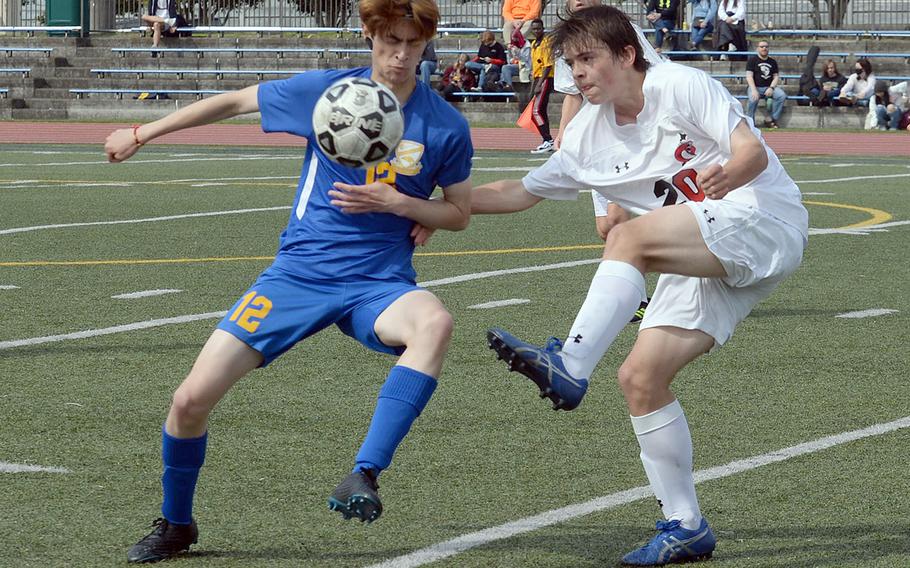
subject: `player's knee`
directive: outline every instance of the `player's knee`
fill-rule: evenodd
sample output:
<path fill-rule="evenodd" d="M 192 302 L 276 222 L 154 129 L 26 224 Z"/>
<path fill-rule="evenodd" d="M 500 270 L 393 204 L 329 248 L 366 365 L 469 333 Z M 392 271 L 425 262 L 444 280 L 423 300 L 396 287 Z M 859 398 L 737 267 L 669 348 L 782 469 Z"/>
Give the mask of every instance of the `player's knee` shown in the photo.
<path fill-rule="evenodd" d="M 635 406 L 650 399 L 656 392 L 653 374 L 648 368 L 633 359 L 627 359 L 619 368 L 617 377 L 619 385 L 625 398 L 630 406 Z"/>
<path fill-rule="evenodd" d="M 187 427 L 195 425 L 206 420 L 211 409 L 209 404 L 189 388 L 182 385 L 175 392 L 172 398 L 171 411 L 171 415 L 177 422 L 179 426 Z"/>
<path fill-rule="evenodd" d="M 417 332 L 418 336 L 424 338 L 428 339 L 437 344 L 448 344 L 452 334 L 454 326 L 454 320 L 450 313 L 445 309 L 440 307 L 421 317 Z"/>

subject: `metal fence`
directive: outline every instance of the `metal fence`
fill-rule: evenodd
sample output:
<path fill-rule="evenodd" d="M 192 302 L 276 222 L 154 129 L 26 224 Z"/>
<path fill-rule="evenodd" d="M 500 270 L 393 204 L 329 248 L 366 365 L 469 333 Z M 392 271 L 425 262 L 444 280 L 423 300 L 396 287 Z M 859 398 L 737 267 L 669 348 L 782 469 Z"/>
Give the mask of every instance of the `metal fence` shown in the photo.
<path fill-rule="evenodd" d="M 863 30 L 910 30 L 910 0 L 746 0 L 748 29 L 840 29 Z M 204 1 L 178 0 L 179 10 L 192 25 L 265 27 L 269 26 L 298 27 L 360 27 L 356 1 L 350 0 L 208 0 Z M 502 24 L 500 0 L 439 0 L 441 19 L 445 27 L 462 27 L 500 29 Z M 139 25 L 139 17 L 146 10 L 147 0 L 116 0 L 115 28 L 127 28 Z M 20 22 L 10 22 L 6 25 L 45 25 L 45 0 L 22 0 Z M 621 0 L 615 4 L 646 28 L 644 7 L 637 0 Z M 563 7 L 562 0 L 551 0 L 544 9 L 542 18 L 547 25 L 555 22 Z M 685 23 L 686 7 L 682 1 L 681 20 Z"/>

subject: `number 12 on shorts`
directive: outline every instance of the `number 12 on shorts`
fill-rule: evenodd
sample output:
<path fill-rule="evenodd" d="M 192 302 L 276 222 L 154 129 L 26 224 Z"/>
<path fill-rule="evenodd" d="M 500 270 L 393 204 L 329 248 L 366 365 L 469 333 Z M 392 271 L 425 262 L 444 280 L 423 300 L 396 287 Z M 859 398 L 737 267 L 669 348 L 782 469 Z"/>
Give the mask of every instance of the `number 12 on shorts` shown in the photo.
<path fill-rule="evenodd" d="M 230 317 L 228 321 L 235 322 L 239 326 L 250 333 L 255 332 L 258 328 L 262 319 L 266 318 L 272 307 L 272 302 L 266 296 L 258 295 L 256 291 L 251 291 L 243 296 L 242 300 Z"/>

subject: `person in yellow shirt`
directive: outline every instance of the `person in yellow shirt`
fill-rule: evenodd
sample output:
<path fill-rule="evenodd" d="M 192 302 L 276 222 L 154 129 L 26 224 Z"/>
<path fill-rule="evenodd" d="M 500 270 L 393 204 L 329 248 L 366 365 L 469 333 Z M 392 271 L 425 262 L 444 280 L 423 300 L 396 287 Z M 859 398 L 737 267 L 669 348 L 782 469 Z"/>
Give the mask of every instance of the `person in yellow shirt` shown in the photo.
<path fill-rule="evenodd" d="M 515 29 L 519 29 L 524 37 L 527 38 L 529 33 L 532 21 L 541 16 L 541 0 L 503 0 L 502 16 L 504 21 L 503 30 L 503 44 L 506 45 L 512 42 L 512 34 Z"/>
<path fill-rule="evenodd" d="M 555 148 L 553 139 L 551 135 L 547 109 L 550 95 L 553 89 L 554 62 L 549 40 L 545 35 L 542 21 L 538 18 L 531 22 L 530 31 L 534 38 L 531 42 L 532 81 L 531 92 L 534 98 L 534 103 L 532 109 L 532 118 L 543 140 L 539 146 L 530 152 L 535 154 L 553 152 Z"/>

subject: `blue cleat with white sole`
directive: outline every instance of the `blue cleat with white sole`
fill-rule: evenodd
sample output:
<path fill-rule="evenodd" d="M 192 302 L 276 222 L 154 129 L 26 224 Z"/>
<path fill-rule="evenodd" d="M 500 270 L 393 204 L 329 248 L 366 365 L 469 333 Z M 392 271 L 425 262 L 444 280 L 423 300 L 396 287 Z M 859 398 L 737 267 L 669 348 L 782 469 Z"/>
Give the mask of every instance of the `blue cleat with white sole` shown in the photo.
<path fill-rule="evenodd" d="M 693 531 L 682 527 L 679 520 L 663 521 L 658 521 L 656 527 L 659 532 L 644 546 L 625 555 L 622 559 L 622 564 L 629 566 L 662 566 L 668 564 L 694 562 L 711 558 L 716 545 L 716 538 L 704 517 L 699 527 Z"/>
<path fill-rule="evenodd" d="M 532 380 L 540 388 L 540 398 L 549 398 L 553 403 L 553 410 L 574 410 L 581 402 L 588 387 L 588 380 L 584 378 L 575 378 L 565 368 L 561 354 L 562 343 L 556 338 L 550 338 L 546 347 L 541 348 L 524 342 L 500 328 L 493 328 L 487 331 L 488 346 L 497 353 L 497 358 L 507 361 L 510 371 L 517 371 Z"/>

